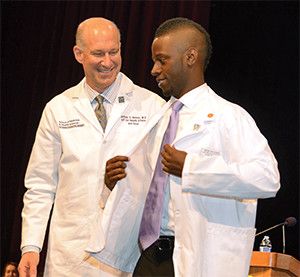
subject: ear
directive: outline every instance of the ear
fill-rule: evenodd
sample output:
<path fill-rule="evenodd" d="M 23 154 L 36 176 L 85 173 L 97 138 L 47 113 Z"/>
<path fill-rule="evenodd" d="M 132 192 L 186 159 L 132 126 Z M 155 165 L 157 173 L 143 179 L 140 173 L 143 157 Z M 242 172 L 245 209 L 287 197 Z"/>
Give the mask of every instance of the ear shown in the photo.
<path fill-rule="evenodd" d="M 83 53 L 81 49 L 76 45 L 73 47 L 73 52 L 76 60 L 80 63 L 82 63 L 83 57 Z"/>
<path fill-rule="evenodd" d="M 190 66 L 194 64 L 197 60 L 198 56 L 198 52 L 197 49 L 193 48 L 189 48 L 186 52 L 186 56 L 187 64 Z"/>

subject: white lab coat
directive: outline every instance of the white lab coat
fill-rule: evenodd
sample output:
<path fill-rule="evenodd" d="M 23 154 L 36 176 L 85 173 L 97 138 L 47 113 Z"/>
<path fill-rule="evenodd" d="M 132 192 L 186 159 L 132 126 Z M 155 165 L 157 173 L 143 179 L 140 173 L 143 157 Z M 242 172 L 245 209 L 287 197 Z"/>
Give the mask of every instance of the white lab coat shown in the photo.
<path fill-rule="evenodd" d="M 139 258 L 141 253 L 138 243 L 138 236 L 142 213 L 152 176 L 154 172 L 150 164 L 158 157 L 163 133 L 156 133 L 155 125 L 163 116 L 170 106 L 172 102 L 167 102 L 149 121 L 147 125 L 135 138 L 135 144 L 128 144 L 128 138 L 122 137 L 119 143 L 127 146 L 119 150 L 118 155 L 124 155 L 129 156 L 130 160 L 127 164 L 126 171 L 127 177 L 119 181 L 106 199 L 104 194 L 104 198 L 101 202 L 104 207 L 103 213 L 101 215 L 101 220 L 95 220 L 91 232 L 90 240 L 88 246 L 85 250 L 91 254 L 91 256 L 102 262 L 125 272 L 132 273 Z M 101 242 L 98 234 L 101 227 L 103 231 L 105 239 L 105 246 L 101 248 Z M 149 148 L 149 141 L 151 137 L 152 141 L 155 135 L 158 145 L 151 145 Z"/>
<path fill-rule="evenodd" d="M 99 269 L 87 262 L 88 256 L 85 250 L 93 246 L 98 250 L 104 248 L 106 237 L 101 224 L 103 211 L 100 204 L 100 196 L 103 189 L 104 180 L 105 162 L 114 156 L 129 152 L 138 141 L 142 141 L 140 137 L 146 135 L 158 120 L 149 119 L 156 116 L 164 102 L 159 96 L 133 84 L 124 74 L 120 73 L 122 79 L 117 98 L 113 106 L 104 135 L 88 98 L 83 89 L 83 81 L 52 99 L 45 107 L 37 132 L 25 178 L 25 184 L 27 191 L 24 196 L 24 203 L 21 247 L 31 245 L 42 248 L 48 219 L 53 202 L 54 203 L 51 220 L 46 263 L 44 276 L 55 277 L 65 276 L 70 277 L 88 277 L 99 276 Z M 120 202 L 120 209 L 109 211 L 117 216 L 130 211 L 122 210 Z M 128 241 L 127 229 L 123 232 L 124 240 Z M 97 239 L 92 238 L 96 233 Z M 114 232 L 121 232 L 119 228 Z M 93 240 L 94 245 L 88 243 Z"/>
<path fill-rule="evenodd" d="M 244 109 L 223 99 L 216 94 L 205 84 L 184 95 L 181 99 L 184 105 L 179 114 L 179 124 L 176 137 L 173 143 L 174 147 L 187 152 L 182 178 L 171 175 L 169 179 L 170 189 L 170 200 L 174 211 L 175 237 L 175 244 L 173 258 L 176 277 L 243 277 L 248 276 L 249 265 L 252 252 L 255 233 L 255 223 L 257 199 L 262 198 L 274 197 L 280 186 L 277 163 L 268 145 L 267 141 L 260 132 L 254 121 Z M 159 135 L 151 137 L 147 147 L 153 148 L 160 145 L 161 136 L 166 128 L 170 114 L 170 110 L 159 124 L 157 131 Z M 152 157 L 151 170 L 154 170 L 156 157 Z"/>

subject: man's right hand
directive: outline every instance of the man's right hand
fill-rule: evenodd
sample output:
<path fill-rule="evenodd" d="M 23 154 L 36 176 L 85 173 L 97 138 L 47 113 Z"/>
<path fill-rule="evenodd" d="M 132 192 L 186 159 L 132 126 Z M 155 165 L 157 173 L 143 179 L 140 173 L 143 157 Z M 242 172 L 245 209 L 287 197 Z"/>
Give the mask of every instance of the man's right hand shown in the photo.
<path fill-rule="evenodd" d="M 39 262 L 39 253 L 35 252 L 27 252 L 22 255 L 20 262 L 18 266 L 19 276 L 22 277 L 36 277 L 37 275 L 37 266 Z"/>
<path fill-rule="evenodd" d="M 125 173 L 126 163 L 124 162 L 129 161 L 129 158 L 125 156 L 115 156 L 115 157 L 111 159 L 106 162 L 105 179 L 105 185 L 111 190 L 112 190 L 118 181 L 126 177 L 126 171 Z"/>

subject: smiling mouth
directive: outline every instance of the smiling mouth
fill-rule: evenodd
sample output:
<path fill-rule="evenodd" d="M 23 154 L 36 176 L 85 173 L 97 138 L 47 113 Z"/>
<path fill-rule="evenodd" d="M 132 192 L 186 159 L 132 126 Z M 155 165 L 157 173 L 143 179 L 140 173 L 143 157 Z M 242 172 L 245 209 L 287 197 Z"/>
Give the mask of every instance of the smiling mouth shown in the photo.
<path fill-rule="evenodd" d="M 105 74 L 110 73 L 114 70 L 114 67 L 113 67 L 109 69 L 98 69 L 98 72 L 101 73 Z"/>
<path fill-rule="evenodd" d="M 162 88 L 161 87 L 162 85 L 165 80 L 166 79 L 159 79 L 158 81 L 157 79 L 158 87 Z"/>

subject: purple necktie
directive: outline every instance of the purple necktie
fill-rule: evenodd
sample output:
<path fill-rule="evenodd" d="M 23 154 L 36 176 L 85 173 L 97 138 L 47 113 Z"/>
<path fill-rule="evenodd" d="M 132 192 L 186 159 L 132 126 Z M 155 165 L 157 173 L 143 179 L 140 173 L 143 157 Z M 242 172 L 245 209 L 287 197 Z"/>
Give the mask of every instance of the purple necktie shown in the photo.
<path fill-rule="evenodd" d="M 144 250 L 152 244 L 159 238 L 162 216 L 163 205 L 164 199 L 164 195 L 168 174 L 162 171 L 163 167 L 161 161 L 162 160 L 161 155 L 159 155 L 154 173 L 147 196 L 144 209 L 141 223 L 139 233 L 139 241 L 141 246 Z M 179 111 L 183 105 L 180 101 L 173 102 L 172 111 L 168 126 L 165 132 L 164 137 L 162 141 L 161 148 L 162 149 L 164 145 L 172 143 L 175 137 L 177 129 L 178 123 Z"/>

